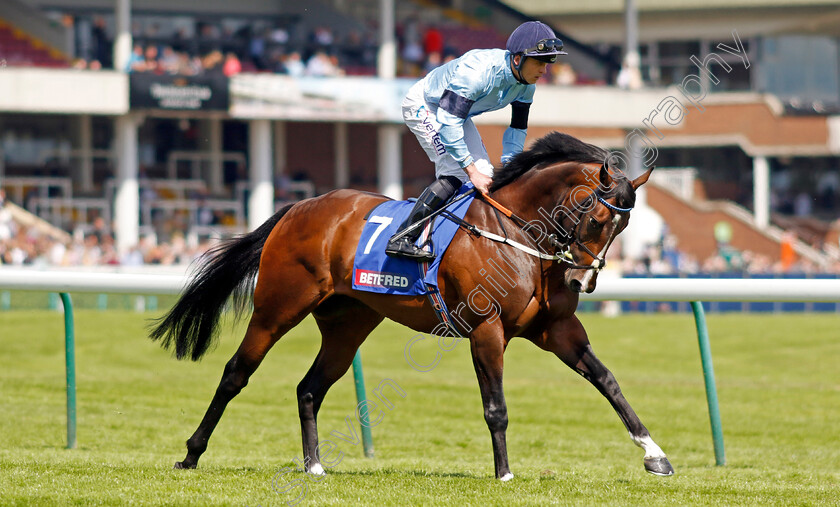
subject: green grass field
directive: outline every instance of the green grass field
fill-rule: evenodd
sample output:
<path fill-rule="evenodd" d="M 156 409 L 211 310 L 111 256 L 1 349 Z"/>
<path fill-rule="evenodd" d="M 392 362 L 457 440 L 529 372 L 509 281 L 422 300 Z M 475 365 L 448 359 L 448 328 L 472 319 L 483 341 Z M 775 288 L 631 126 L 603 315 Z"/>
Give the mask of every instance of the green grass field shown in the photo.
<path fill-rule="evenodd" d="M 395 380 L 406 392 L 373 430 L 376 459 L 363 458 L 362 448 L 333 438 L 344 457 L 322 482 L 312 482 L 299 472 L 285 477 L 309 484 L 301 505 L 741 505 L 838 505 L 840 492 L 840 317 L 831 315 L 709 316 L 709 322 L 726 445 L 727 466 L 715 466 L 697 342 L 691 315 L 624 316 L 612 320 L 591 314 L 582 315 L 597 354 L 615 374 L 625 394 L 675 467 L 676 476 L 664 479 L 643 472 L 643 451 L 633 445 L 615 413 L 595 389 L 553 357 L 523 340 L 513 341 L 506 356 L 506 390 L 510 422 L 507 437 L 514 480 L 503 484 L 493 479 L 492 452 L 467 344 L 445 354 L 436 369 L 422 374 L 406 364 L 402 349 L 415 333 L 391 323 L 383 323 L 362 348 L 368 392 L 386 377 Z M 300 490 L 279 494 L 272 488 L 272 476 L 300 456 L 300 435 L 294 388 L 309 366 L 319 346 L 314 322 L 309 319 L 278 343 L 241 395 L 231 403 L 196 471 L 171 470 L 174 461 L 184 458 L 184 442 L 196 427 L 216 387 L 224 365 L 241 339 L 243 326 L 226 327 L 220 347 L 199 363 L 178 362 L 145 337 L 143 325 L 151 313 L 77 311 L 78 449 L 65 450 L 65 416 L 63 322 L 60 312 L 30 311 L 0 312 L 0 505 L 286 505 Z M 352 377 L 348 374 L 330 391 L 318 418 L 322 440 L 333 430 L 346 432 L 345 417 L 353 415 L 355 399 Z M 428 339 L 415 347 L 418 360 L 432 358 L 434 347 Z"/>

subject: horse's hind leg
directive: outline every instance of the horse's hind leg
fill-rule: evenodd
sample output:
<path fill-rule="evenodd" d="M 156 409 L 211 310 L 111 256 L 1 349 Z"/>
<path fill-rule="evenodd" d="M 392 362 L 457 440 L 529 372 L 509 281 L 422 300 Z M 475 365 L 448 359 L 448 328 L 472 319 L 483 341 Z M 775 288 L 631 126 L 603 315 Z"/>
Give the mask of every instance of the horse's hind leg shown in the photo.
<path fill-rule="evenodd" d="M 303 454 L 306 471 L 318 475 L 325 474 L 318 451 L 317 414 L 328 390 L 348 370 L 359 347 L 372 330 L 383 320 L 382 316 L 367 306 L 354 299 L 344 296 L 333 296 L 321 304 L 313 313 L 322 334 L 322 342 L 320 350 L 312 366 L 297 387 L 298 404 L 302 436 Z"/>
<path fill-rule="evenodd" d="M 645 450 L 644 466 L 647 471 L 654 474 L 666 476 L 673 475 L 674 471 L 666 455 L 651 437 L 649 432 L 625 398 L 614 376 L 594 354 L 585 331 L 578 319 L 574 316 L 555 323 L 537 343 L 542 348 L 555 353 L 562 361 L 589 381 L 609 401 L 629 432 L 634 443 Z"/>
<path fill-rule="evenodd" d="M 227 405 L 247 384 L 250 377 L 258 367 L 270 348 L 287 332 L 301 321 L 318 303 L 314 297 L 307 301 L 303 300 L 294 302 L 291 297 L 280 299 L 281 294 L 273 293 L 260 298 L 275 304 L 256 305 L 244 338 L 238 349 L 226 365 L 219 385 L 209 406 L 199 426 L 187 442 L 188 451 L 184 460 L 175 464 L 175 468 L 195 468 L 200 457 L 207 448 L 208 441 Z M 296 291 L 296 295 L 305 293 Z"/>

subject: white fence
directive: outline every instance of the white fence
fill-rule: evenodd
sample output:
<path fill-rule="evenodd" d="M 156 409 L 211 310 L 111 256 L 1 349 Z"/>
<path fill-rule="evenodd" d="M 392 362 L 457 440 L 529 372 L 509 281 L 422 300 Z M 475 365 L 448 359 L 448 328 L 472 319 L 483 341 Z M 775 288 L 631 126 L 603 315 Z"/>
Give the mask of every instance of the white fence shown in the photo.
<path fill-rule="evenodd" d="M 756 302 L 840 302 L 840 279 L 685 279 L 673 278 L 637 279 L 599 279 L 595 293 L 582 295 L 583 300 L 662 301 L 733 301 Z M 178 294 L 188 280 L 187 276 L 174 274 L 136 274 L 105 272 L 52 271 L 13 268 L 0 268 L 0 289 L 36 290 L 56 292 L 83 292 L 129 294 Z"/>
<path fill-rule="evenodd" d="M 794 302 L 840 302 L 840 280 L 804 279 L 676 279 L 600 279 L 595 294 L 582 296 L 591 300 L 663 301 L 691 301 L 696 321 L 705 381 L 716 463 L 720 466 L 725 464 L 723 435 L 708 336 L 702 306 L 697 301 Z M 38 290 L 54 292 L 82 292 L 140 294 L 178 294 L 190 278 L 177 274 L 146 274 L 43 271 L 20 269 L 0 269 L 0 289 Z M 75 365 L 72 329 L 72 311 L 69 319 L 65 308 L 65 321 L 70 323 L 66 328 L 68 421 L 68 448 L 75 448 Z M 353 366 L 357 384 L 363 382 L 360 357 L 357 353 Z M 372 443 L 369 431 L 363 426 L 366 454 Z M 64 296 L 69 304 L 71 298 Z"/>

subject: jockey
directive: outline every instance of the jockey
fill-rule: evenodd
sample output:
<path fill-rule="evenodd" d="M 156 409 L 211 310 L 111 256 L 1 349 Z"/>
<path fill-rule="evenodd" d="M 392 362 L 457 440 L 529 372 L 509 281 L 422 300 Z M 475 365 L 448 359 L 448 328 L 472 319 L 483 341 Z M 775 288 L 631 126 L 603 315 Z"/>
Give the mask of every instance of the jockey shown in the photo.
<path fill-rule="evenodd" d="M 487 193 L 493 177 L 493 166 L 471 117 L 511 105 L 511 122 L 503 136 L 502 164 L 523 150 L 529 113 L 537 80 L 547 71 L 547 64 L 555 62 L 558 55 L 565 55 L 562 43 L 548 26 L 538 21 L 529 21 L 517 27 L 506 42 L 506 49 L 473 49 L 459 58 L 433 70 L 410 89 L 402 104 L 404 120 L 434 164 L 436 180 L 422 192 L 406 220 L 390 240 L 386 249 L 388 255 L 431 261 L 436 256 L 414 244 L 422 231 L 421 226 L 396 240 L 398 235 L 410 225 L 427 217 L 445 204 L 464 182 L 470 180 L 480 192 Z"/>

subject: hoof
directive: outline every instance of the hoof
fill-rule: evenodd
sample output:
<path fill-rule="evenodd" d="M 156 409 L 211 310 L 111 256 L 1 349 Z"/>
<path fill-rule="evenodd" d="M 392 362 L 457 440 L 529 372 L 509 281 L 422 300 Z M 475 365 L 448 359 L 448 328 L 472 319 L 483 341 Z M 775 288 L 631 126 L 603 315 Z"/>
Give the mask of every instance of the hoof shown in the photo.
<path fill-rule="evenodd" d="M 317 463 L 315 464 L 314 464 L 309 468 L 308 473 L 317 476 L 322 476 L 326 475 L 325 471 L 322 466 L 321 464 Z"/>
<path fill-rule="evenodd" d="M 653 458 L 645 458 L 644 463 L 646 471 L 659 476 L 670 476 L 674 474 L 674 470 L 669 461 L 666 457 L 657 457 Z"/>
<path fill-rule="evenodd" d="M 193 464 L 192 465 L 185 463 L 187 462 L 181 461 L 183 462 L 176 462 L 173 468 L 176 469 L 195 469 L 197 465 Z"/>
<path fill-rule="evenodd" d="M 507 473 L 498 479 L 502 482 L 506 482 L 512 480 L 514 477 L 515 476 L 511 473 L 509 472 Z"/>

